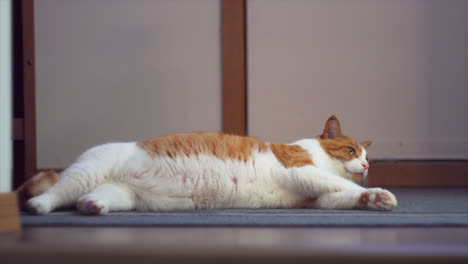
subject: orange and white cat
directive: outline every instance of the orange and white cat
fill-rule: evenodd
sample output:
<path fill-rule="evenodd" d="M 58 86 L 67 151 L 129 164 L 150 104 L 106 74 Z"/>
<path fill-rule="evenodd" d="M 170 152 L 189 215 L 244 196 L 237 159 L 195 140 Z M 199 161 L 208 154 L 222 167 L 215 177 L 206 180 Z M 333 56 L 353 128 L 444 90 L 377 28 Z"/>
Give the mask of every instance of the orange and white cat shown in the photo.
<path fill-rule="evenodd" d="M 228 208 L 295 208 L 302 207 L 332 209 L 363 209 L 390 210 L 398 205 L 395 196 L 388 191 L 378 188 L 367 189 L 353 182 L 353 175 L 360 174 L 366 176 L 369 166 L 367 158 L 367 149 L 371 142 L 367 141 L 360 143 L 342 134 L 339 122 L 333 115 L 327 120 L 323 134 L 315 138 L 300 140 L 291 144 L 281 144 L 267 143 L 252 137 L 245 137 L 220 133 L 179 133 L 138 142 L 106 144 L 92 148 L 80 156 L 77 161 L 57 177 L 55 173 L 41 173 L 35 176 L 21 188 L 20 192 L 35 196 L 27 202 L 27 208 L 34 214 L 46 214 L 59 207 L 75 205 L 82 214 L 103 215 L 111 211 L 161 211 L 195 209 Z"/>

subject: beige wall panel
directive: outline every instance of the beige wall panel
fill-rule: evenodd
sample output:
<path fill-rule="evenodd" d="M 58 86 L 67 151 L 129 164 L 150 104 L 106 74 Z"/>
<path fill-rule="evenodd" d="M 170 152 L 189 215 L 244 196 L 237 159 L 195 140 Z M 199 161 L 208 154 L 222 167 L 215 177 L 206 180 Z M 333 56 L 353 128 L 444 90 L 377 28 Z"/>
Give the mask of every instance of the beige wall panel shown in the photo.
<path fill-rule="evenodd" d="M 327 117 L 336 113 L 341 120 L 344 132 L 360 140 L 373 139 L 371 157 L 383 159 L 468 159 L 468 1 L 420 0 L 398 0 L 386 1 L 364 0 L 311 0 L 307 1 L 249 0 L 248 5 L 248 120 L 249 134 L 273 141 L 287 142 L 299 138 L 315 136 L 320 133 Z"/>
<path fill-rule="evenodd" d="M 220 2 L 216 0 L 165 0 L 42 0 L 35 2 L 36 59 L 38 167 L 64 167 L 71 163 L 81 152 L 94 145 L 114 141 L 131 141 L 173 132 L 199 130 L 221 131 L 221 70 L 220 47 Z"/>

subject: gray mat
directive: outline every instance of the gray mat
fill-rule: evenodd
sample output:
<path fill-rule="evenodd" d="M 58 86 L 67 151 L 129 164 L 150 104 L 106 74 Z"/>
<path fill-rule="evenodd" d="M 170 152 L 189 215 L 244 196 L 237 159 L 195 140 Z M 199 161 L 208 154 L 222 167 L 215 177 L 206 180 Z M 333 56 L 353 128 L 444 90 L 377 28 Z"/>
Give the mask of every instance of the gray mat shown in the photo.
<path fill-rule="evenodd" d="M 306 209 L 241 209 L 203 210 L 168 212 L 117 212 L 104 216 L 86 216 L 80 215 L 73 211 L 57 212 L 43 216 L 29 215 L 25 213 L 21 215 L 22 226 L 130 226 L 134 227 L 153 226 L 229 226 L 262 227 L 272 226 L 283 227 L 298 227 L 311 226 L 322 227 L 326 226 L 361 227 L 390 226 L 468 226 L 468 189 L 460 188 L 394 188 L 390 190 L 397 196 L 399 206 L 395 210 L 387 212 L 356 210 L 328 210 Z"/>

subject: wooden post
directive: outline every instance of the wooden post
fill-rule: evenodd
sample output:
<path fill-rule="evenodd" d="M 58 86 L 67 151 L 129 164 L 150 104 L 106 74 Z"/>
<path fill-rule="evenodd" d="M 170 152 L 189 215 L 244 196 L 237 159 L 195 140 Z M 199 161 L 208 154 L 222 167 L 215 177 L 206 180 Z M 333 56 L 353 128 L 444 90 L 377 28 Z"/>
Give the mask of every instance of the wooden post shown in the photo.
<path fill-rule="evenodd" d="M 222 0 L 222 46 L 223 100 L 223 128 L 224 132 L 245 135 L 247 134 L 247 122 L 246 73 L 246 0 Z"/>
<path fill-rule="evenodd" d="M 13 97 L 14 139 L 13 151 L 14 159 L 14 187 L 16 188 L 26 180 L 34 175 L 37 169 L 36 158 L 36 126 L 35 122 L 36 118 L 35 99 L 35 71 L 34 48 L 34 0 L 20 0 L 16 1 L 12 1 L 13 7 L 13 44 L 13 73 L 14 77 L 13 82 Z"/>

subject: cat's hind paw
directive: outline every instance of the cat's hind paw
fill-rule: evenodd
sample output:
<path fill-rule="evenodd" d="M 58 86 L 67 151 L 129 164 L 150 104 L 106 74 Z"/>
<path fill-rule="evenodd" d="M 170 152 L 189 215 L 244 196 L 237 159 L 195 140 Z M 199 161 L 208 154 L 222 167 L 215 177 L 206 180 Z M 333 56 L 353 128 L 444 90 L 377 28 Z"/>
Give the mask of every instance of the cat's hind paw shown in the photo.
<path fill-rule="evenodd" d="M 362 193 L 359 199 L 357 207 L 361 208 L 365 208 L 373 210 L 391 210 L 397 207 L 397 200 L 395 196 L 390 192 L 386 190 L 378 188 L 372 188 Z"/>
<path fill-rule="evenodd" d="M 52 209 L 52 207 L 49 198 L 47 194 L 45 194 L 32 198 L 26 203 L 26 207 L 29 212 L 33 214 L 42 215 L 49 213 Z"/>
<path fill-rule="evenodd" d="M 109 208 L 107 204 L 103 201 L 96 199 L 91 195 L 86 195 L 82 197 L 77 201 L 77 207 L 79 211 L 83 214 L 90 215 L 104 215 L 108 213 L 109 212 Z"/>

